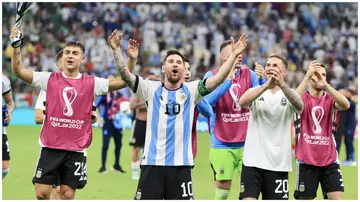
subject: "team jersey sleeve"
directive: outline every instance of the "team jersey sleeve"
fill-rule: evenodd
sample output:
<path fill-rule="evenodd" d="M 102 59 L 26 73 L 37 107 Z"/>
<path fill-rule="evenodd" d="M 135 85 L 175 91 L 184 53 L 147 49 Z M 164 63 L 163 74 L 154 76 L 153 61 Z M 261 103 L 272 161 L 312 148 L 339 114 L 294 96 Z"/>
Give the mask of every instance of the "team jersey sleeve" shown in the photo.
<path fill-rule="evenodd" d="M 211 106 L 215 106 L 216 102 L 229 90 L 232 84 L 232 82 L 230 80 L 226 79 L 223 83 L 219 85 L 216 89 L 209 94 L 205 96 L 205 97 L 208 101 Z"/>
<path fill-rule="evenodd" d="M 262 95 L 261 95 L 251 103 L 249 107 L 250 111 L 251 111 L 255 112 L 256 110 L 257 103 L 259 99 L 260 99 Z M 251 91 L 259 87 L 260 86 L 256 86 L 254 87 L 250 88 L 246 91 Z"/>
<path fill-rule="evenodd" d="M 10 93 L 11 87 L 10 81 L 4 74 L 2 77 L 3 81 L 2 79 L 2 86 L 3 84 L 2 89 L 2 95 L 4 95 L 8 93 L 9 91 Z"/>
<path fill-rule="evenodd" d="M 217 88 L 207 95 L 205 97 L 210 105 L 213 106 L 215 106 L 216 102 L 229 90 L 232 84 L 232 81 L 225 79 L 226 80 L 217 87 Z M 204 79 L 206 79 L 212 76 L 214 76 L 213 72 L 209 71 L 204 75 Z"/>
<path fill-rule="evenodd" d="M 206 98 L 203 98 L 196 106 L 199 112 L 204 116 L 208 118 L 212 116 L 213 115 L 213 111 L 212 107 L 208 102 Z"/>
<path fill-rule="evenodd" d="M 161 82 L 159 81 L 154 81 L 146 79 L 143 78 L 137 75 L 136 74 L 136 79 L 134 87 L 133 92 L 134 93 L 143 100 L 146 101 L 148 100 L 151 93 L 161 85 Z"/>
<path fill-rule="evenodd" d="M 95 77 L 94 82 L 95 86 L 94 84 L 94 95 L 103 95 L 108 93 L 109 87 L 109 79 L 99 78 L 100 77 Z"/>
<path fill-rule="evenodd" d="M 251 81 L 252 87 L 258 86 L 260 81 L 262 80 L 259 80 L 256 74 L 253 70 L 250 70 L 251 76 Z"/>
<path fill-rule="evenodd" d="M 51 74 L 51 72 L 33 72 L 33 80 L 31 84 L 31 86 L 33 86 L 41 89 L 42 90 L 46 91 L 47 90 L 47 86 L 49 78 Z"/>
<path fill-rule="evenodd" d="M 46 99 L 46 92 L 42 90 L 41 90 L 38 96 L 38 98 L 36 102 L 35 109 L 45 110 L 45 107 L 44 102 Z"/>

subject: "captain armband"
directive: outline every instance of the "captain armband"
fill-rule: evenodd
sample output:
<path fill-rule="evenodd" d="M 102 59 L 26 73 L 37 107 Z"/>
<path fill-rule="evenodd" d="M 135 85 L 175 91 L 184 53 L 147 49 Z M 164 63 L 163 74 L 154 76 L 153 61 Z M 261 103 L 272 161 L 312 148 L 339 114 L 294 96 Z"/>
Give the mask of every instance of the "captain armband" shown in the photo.
<path fill-rule="evenodd" d="M 204 80 L 199 81 L 198 86 L 198 90 L 200 95 L 203 97 L 211 93 L 211 91 L 210 91 L 205 87 L 206 79 Z"/>

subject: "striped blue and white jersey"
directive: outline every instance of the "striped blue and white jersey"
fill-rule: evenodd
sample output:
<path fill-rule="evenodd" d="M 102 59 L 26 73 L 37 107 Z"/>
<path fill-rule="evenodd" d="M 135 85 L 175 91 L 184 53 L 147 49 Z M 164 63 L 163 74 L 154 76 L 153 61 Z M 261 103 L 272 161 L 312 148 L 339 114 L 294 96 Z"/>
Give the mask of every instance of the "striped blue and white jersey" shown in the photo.
<path fill-rule="evenodd" d="M 134 92 L 141 98 L 144 100 L 147 106 L 147 121 L 146 136 L 143 156 L 141 161 L 141 165 L 172 166 L 190 166 L 194 165 L 192 151 L 192 139 L 191 132 L 194 114 L 194 110 L 196 103 L 203 99 L 198 90 L 199 81 L 195 81 L 187 83 L 183 83 L 179 89 L 175 90 L 169 90 L 165 88 L 162 82 L 147 80 L 137 76 L 137 81 L 134 88 Z"/>
<path fill-rule="evenodd" d="M 10 80 L 4 75 L 2 75 L 2 96 L 3 96 L 11 91 L 11 87 Z M 6 130 L 4 126 L 2 124 L 2 134 L 6 134 Z M 4 102 L 4 97 L 2 100 L 2 106 L 6 105 L 5 100 Z M 4 120 L 4 117 L 3 118 Z"/>

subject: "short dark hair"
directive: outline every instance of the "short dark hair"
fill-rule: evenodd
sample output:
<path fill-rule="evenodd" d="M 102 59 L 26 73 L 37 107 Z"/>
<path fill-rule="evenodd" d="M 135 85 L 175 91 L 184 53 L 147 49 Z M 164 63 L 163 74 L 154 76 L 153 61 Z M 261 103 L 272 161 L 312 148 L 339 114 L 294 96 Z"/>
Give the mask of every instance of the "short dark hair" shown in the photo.
<path fill-rule="evenodd" d="M 167 53 L 165 58 L 164 59 L 163 63 L 165 63 L 165 62 L 168 56 L 169 57 L 171 55 L 179 55 L 182 59 L 183 63 L 186 63 L 184 61 L 184 57 L 179 51 L 175 50 L 169 50 Z"/>
<path fill-rule="evenodd" d="M 227 40 L 223 42 L 220 46 L 220 51 L 221 53 L 222 49 L 231 44 L 231 40 Z"/>
<path fill-rule="evenodd" d="M 288 69 L 288 62 L 285 57 L 284 57 L 279 54 L 273 54 L 268 57 L 270 58 L 275 58 L 280 59 L 283 63 L 286 69 Z"/>
<path fill-rule="evenodd" d="M 56 62 L 59 62 L 60 58 L 61 59 L 63 55 L 63 50 L 61 50 L 57 53 L 56 58 Z"/>
<path fill-rule="evenodd" d="M 82 51 L 84 55 L 85 51 L 84 45 L 79 42 L 75 41 L 70 41 L 72 42 L 68 42 L 65 46 L 66 47 L 79 47 Z"/>
<path fill-rule="evenodd" d="M 185 55 L 184 57 L 184 62 L 188 62 L 189 64 L 189 60 Z"/>

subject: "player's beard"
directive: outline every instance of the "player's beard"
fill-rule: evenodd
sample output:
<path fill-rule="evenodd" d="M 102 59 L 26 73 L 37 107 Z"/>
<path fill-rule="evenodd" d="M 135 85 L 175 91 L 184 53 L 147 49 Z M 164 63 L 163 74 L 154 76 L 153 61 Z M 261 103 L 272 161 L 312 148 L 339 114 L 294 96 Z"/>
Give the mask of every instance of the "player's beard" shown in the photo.
<path fill-rule="evenodd" d="M 175 75 L 171 72 L 168 76 L 167 74 L 167 79 L 170 83 L 174 84 L 178 83 L 181 79 L 181 77 L 179 72 Z"/>

